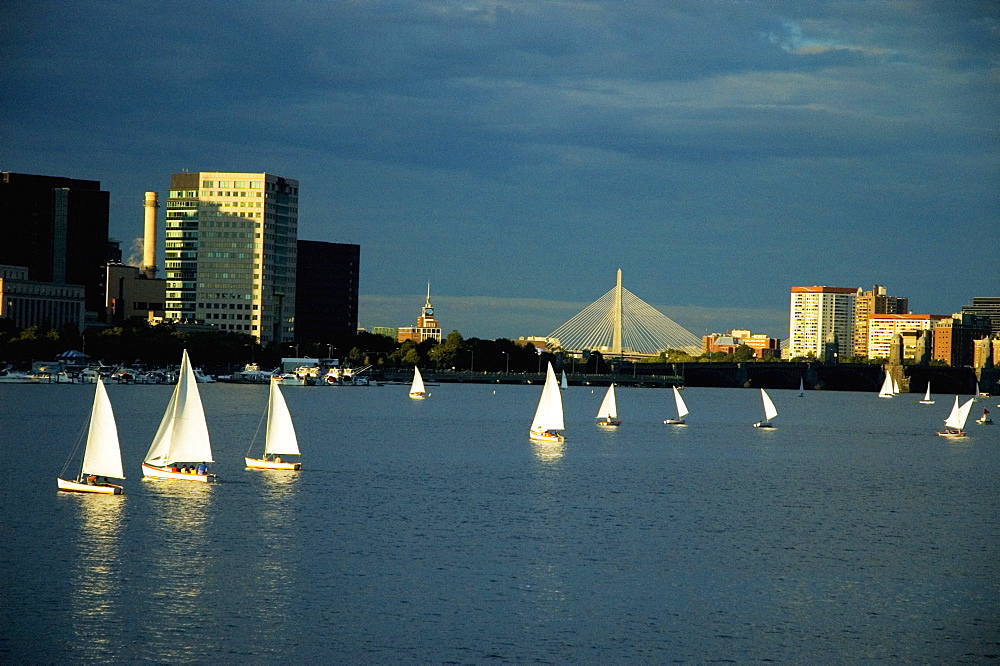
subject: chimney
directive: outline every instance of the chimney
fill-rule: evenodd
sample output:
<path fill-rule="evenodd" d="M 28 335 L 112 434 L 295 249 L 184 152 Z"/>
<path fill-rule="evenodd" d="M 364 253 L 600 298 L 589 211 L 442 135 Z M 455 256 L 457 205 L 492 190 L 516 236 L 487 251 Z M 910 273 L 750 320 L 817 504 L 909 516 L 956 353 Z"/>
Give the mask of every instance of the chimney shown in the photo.
<path fill-rule="evenodd" d="M 156 222 L 158 203 L 158 193 L 153 191 L 146 191 L 144 205 L 144 221 L 143 254 L 142 273 L 149 279 L 155 278 L 156 272 Z"/>

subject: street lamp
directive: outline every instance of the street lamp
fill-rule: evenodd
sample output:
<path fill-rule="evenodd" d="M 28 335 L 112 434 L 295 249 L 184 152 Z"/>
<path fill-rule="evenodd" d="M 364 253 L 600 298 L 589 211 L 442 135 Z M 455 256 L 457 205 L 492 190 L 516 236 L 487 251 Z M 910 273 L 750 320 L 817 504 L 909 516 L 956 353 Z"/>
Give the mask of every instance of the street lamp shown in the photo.
<path fill-rule="evenodd" d="M 471 375 L 474 371 L 474 350 L 471 349 L 469 350 L 470 354 L 470 373 Z"/>
<path fill-rule="evenodd" d="M 509 353 L 505 351 L 500 352 L 505 355 L 506 367 L 505 374 L 509 374 Z"/>

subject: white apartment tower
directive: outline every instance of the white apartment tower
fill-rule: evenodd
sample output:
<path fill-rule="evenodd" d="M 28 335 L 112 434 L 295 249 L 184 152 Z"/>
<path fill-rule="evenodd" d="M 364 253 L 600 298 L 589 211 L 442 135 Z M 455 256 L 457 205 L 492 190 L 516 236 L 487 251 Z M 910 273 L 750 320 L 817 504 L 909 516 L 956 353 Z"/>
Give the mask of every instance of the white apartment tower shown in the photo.
<path fill-rule="evenodd" d="M 294 317 L 298 195 L 298 181 L 265 173 L 188 172 L 173 174 L 166 209 L 166 239 L 164 264 L 166 279 L 165 320 L 206 322 L 223 330 L 247 334 L 257 339 L 261 344 L 292 339 Z"/>
<path fill-rule="evenodd" d="M 843 358 L 852 354 L 855 300 L 858 289 L 822 286 L 792 286 L 791 293 L 788 357 L 806 356 L 811 353 L 819 359 L 825 359 L 826 344 L 836 341 L 838 353 Z"/>

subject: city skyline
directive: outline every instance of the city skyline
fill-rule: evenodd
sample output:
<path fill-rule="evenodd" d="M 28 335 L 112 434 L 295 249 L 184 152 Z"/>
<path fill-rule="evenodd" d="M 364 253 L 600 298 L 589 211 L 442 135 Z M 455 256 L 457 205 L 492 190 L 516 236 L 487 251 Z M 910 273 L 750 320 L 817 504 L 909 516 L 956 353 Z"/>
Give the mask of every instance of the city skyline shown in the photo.
<path fill-rule="evenodd" d="M 0 73 L 5 121 L 0 127 L 0 170 L 97 180 L 111 193 L 111 233 L 127 248 L 141 234 L 143 192 L 155 189 L 165 201 L 171 173 L 215 170 L 282 173 L 301 182 L 298 238 L 361 245 L 360 325 L 408 325 L 422 302 L 421 287 L 431 281 L 443 329 L 476 338 L 545 335 L 607 290 L 613 270 L 623 268 L 629 289 L 696 335 L 736 327 L 786 338 L 790 285 L 885 286 L 909 300 L 912 312 L 944 315 L 998 289 L 997 120 L 995 65 L 1000 12 L 994 3 L 680 2 L 672 4 L 440 2 L 261 2 L 252 11 L 226 3 L 10 3 L 0 30 L 9 63 Z"/>

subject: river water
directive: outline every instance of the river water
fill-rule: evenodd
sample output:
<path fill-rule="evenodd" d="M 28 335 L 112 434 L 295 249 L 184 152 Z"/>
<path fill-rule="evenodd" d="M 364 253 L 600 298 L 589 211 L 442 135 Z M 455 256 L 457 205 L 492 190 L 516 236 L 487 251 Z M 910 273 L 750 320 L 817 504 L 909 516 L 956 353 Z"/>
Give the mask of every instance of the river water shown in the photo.
<path fill-rule="evenodd" d="M 608 432 L 593 425 L 604 388 L 571 387 L 564 392 L 567 443 L 533 446 L 526 434 L 540 393 L 540 386 L 440 385 L 423 401 L 410 400 L 405 386 L 284 388 L 304 452 L 302 473 L 246 471 L 242 459 L 255 437 L 266 402 L 267 386 L 201 384 L 221 484 L 143 481 L 139 466 L 173 387 L 110 385 L 128 477 L 123 498 L 57 493 L 55 480 L 88 416 L 93 386 L 0 384 L 0 501 L 4 513 L 0 529 L 0 662 L 126 661 L 404 663 L 754 661 L 857 661 L 983 662 L 1000 656 L 1000 426 L 969 426 L 970 437 L 961 443 L 934 436 L 954 396 L 938 396 L 936 405 L 919 405 L 917 394 L 883 400 L 866 393 L 771 391 L 779 412 L 774 431 L 751 428 L 763 414 L 758 390 L 690 388 L 683 393 L 692 412 L 685 428 L 661 424 L 672 412 L 671 392 L 659 389 L 618 389 L 622 427 Z"/>

